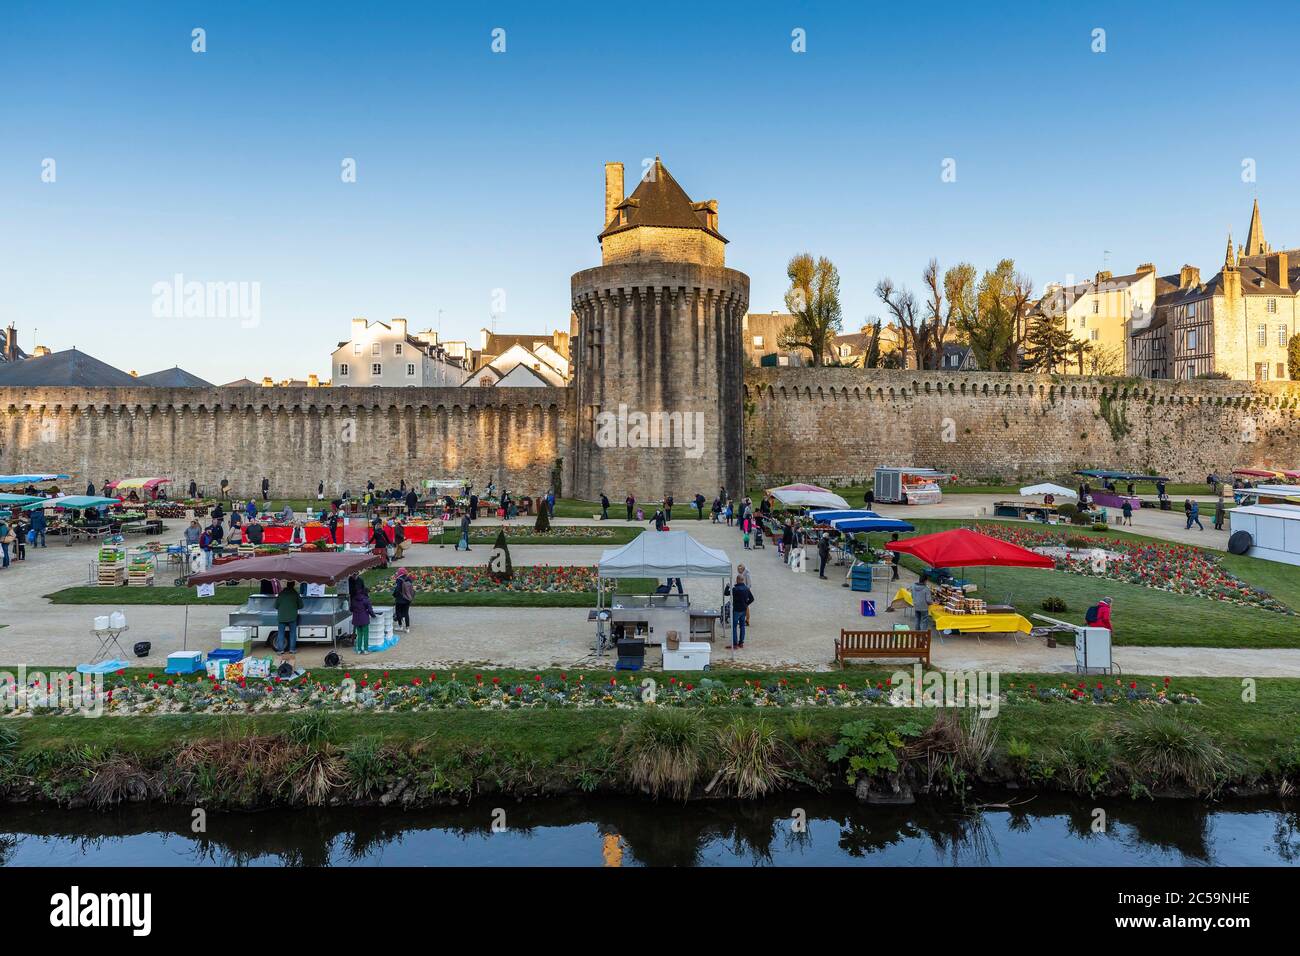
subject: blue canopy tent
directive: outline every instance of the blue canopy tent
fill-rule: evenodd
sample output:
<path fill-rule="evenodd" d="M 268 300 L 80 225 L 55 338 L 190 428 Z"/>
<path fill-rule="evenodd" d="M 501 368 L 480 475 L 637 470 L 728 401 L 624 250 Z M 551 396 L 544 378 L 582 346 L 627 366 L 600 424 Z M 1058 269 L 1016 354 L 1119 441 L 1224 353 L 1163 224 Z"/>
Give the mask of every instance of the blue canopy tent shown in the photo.
<path fill-rule="evenodd" d="M 1100 469 L 1075 470 L 1074 474 L 1086 477 L 1114 480 L 1154 482 L 1169 482 L 1170 478 L 1122 471 Z"/>
<path fill-rule="evenodd" d="M 65 480 L 71 477 L 65 474 L 27 474 L 25 475 L 0 475 L 0 486 L 37 484 L 57 480 Z"/>
<path fill-rule="evenodd" d="M 809 516 L 820 522 L 825 523 L 842 518 L 863 517 L 880 517 L 877 512 L 867 509 L 837 509 L 828 508 L 824 509 L 815 509 L 810 512 Z"/>
<path fill-rule="evenodd" d="M 876 516 L 872 517 L 840 518 L 832 520 L 828 523 L 836 530 L 849 533 L 858 532 L 911 532 L 916 531 L 914 525 L 902 520 Z"/>
<path fill-rule="evenodd" d="M 0 493 L 0 506 L 23 506 L 46 500 L 38 496 L 33 496 L 22 494 Z"/>
<path fill-rule="evenodd" d="M 25 506 L 24 510 L 33 510 L 49 507 L 79 510 L 119 505 L 119 499 L 96 496 L 75 495 L 52 498 L 45 498 Z"/>

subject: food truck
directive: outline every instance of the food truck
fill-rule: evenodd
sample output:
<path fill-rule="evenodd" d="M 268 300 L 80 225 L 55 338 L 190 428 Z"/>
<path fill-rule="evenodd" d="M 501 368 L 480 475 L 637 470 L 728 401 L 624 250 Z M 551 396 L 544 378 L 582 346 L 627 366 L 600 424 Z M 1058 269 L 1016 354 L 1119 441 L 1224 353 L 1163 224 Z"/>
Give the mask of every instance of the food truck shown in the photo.
<path fill-rule="evenodd" d="M 939 482 L 953 479 L 955 475 L 928 468 L 906 467 L 877 467 L 874 472 L 874 500 L 879 503 L 924 504 L 936 504 L 943 498 Z"/>

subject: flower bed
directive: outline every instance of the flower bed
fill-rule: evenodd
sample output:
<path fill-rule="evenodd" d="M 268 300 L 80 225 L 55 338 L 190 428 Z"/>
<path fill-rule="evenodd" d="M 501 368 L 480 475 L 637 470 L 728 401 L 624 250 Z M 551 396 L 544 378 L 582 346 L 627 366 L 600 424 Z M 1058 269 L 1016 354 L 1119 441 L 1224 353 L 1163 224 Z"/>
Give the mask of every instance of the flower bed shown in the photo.
<path fill-rule="evenodd" d="M 902 706 L 902 697 L 887 681 L 820 684 L 810 677 L 801 681 L 755 679 L 734 687 L 703 676 L 697 682 L 670 677 L 657 679 L 652 704 L 642 685 L 645 675 L 588 680 L 584 674 L 534 675 L 531 681 L 480 674 L 429 675 L 391 680 L 388 672 L 346 672 L 343 681 L 324 683 L 306 675 L 289 681 L 249 679 L 225 681 L 204 677 L 170 677 L 162 674 L 128 677 L 120 672 L 105 679 L 102 692 L 103 711 L 110 716 L 140 716 L 183 713 L 240 714 L 314 710 L 396 712 L 462 710 L 634 709 L 646 706 L 697 708 L 857 708 Z M 1162 686 L 1099 680 L 1047 687 L 1011 685 L 998 695 L 1002 702 L 1102 706 L 1199 704 L 1197 697 L 1172 690 L 1166 677 Z M 26 687 L 4 687 L 5 717 L 79 713 L 75 706 L 51 706 L 50 686 L 34 679 Z"/>
<path fill-rule="evenodd" d="M 503 531 L 507 538 L 560 538 L 609 539 L 615 537 L 615 531 L 611 528 L 582 525 L 552 525 L 548 530 L 540 531 L 529 525 L 483 525 L 474 530 L 474 534 L 489 537 L 494 536 L 499 531 Z"/>
<path fill-rule="evenodd" d="M 1062 548 L 1079 546 L 1102 549 L 1115 556 L 1106 562 L 1104 570 L 1095 570 L 1087 556 L 1055 556 L 1057 570 L 1123 582 L 1180 594 L 1185 594 L 1287 614 L 1296 612 L 1266 592 L 1250 586 L 1233 575 L 1210 553 L 1192 546 L 1138 542 L 1120 538 L 1085 535 L 1073 530 L 1060 532 L 995 524 L 980 524 L 971 530 L 1027 548 Z"/>
<path fill-rule="evenodd" d="M 521 593 L 594 593 L 597 589 L 598 578 L 596 568 L 591 566 L 516 566 L 510 579 L 502 581 L 493 578 L 486 566 L 440 567 L 414 568 L 408 569 L 417 593 L 512 592 Z M 391 589 L 394 575 L 386 575 L 373 586 L 381 591 Z M 613 589 L 614 581 L 606 580 L 606 588 Z"/>

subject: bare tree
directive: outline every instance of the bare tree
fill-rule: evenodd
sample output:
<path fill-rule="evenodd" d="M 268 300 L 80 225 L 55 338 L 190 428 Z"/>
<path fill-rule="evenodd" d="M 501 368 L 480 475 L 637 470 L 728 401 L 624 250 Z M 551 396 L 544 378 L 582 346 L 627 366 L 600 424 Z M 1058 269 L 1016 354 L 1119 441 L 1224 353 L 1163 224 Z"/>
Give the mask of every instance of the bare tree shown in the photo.
<path fill-rule="evenodd" d="M 917 303 L 912 293 L 904 288 L 896 288 L 889 277 L 884 277 L 878 282 L 875 290 L 877 295 L 883 302 L 899 328 L 904 353 L 903 362 L 906 368 L 906 353 L 910 350 L 915 354 L 918 368 L 925 368 L 925 345 L 922 327 L 925 321 L 919 317 Z"/>

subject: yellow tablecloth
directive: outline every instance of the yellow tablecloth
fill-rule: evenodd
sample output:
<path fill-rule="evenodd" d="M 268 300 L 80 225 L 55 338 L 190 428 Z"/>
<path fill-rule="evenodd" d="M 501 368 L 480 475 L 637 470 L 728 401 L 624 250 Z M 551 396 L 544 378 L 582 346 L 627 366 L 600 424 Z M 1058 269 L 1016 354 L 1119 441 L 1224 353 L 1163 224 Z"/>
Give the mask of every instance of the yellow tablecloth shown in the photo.
<path fill-rule="evenodd" d="M 1018 631 L 1028 634 L 1032 631 L 1032 625 L 1024 616 L 1013 613 L 961 614 L 950 614 L 942 605 L 932 604 L 930 608 L 930 616 L 934 620 L 936 630 L 943 631 L 1007 633 Z"/>

